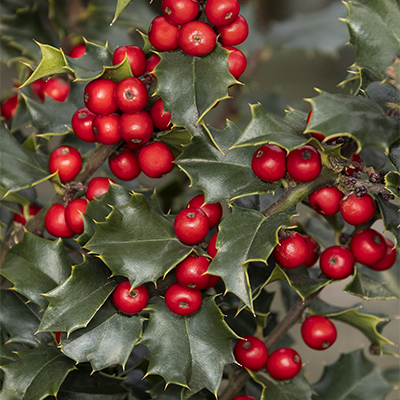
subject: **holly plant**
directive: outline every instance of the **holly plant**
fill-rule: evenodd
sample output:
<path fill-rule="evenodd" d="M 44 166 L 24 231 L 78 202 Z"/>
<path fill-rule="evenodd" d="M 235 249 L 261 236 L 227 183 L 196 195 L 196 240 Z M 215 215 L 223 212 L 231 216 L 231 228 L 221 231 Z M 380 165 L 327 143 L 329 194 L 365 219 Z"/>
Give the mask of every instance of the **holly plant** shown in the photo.
<path fill-rule="evenodd" d="M 378 301 L 399 299 L 400 93 L 400 10 L 396 0 L 362 0 L 272 3 L 261 0 L 118 0 L 115 5 L 105 0 L 3 0 L 1 7 L 1 58 L 4 87 L 1 108 L 0 189 L 1 193 L 0 398 L 6 400 L 77 399 L 147 400 L 191 399 L 198 400 L 336 400 L 395 399 L 399 380 L 394 343 L 384 329 L 394 317 L 389 308 L 375 308 Z M 342 349 L 356 334 L 366 339 L 367 346 Z M 304 69 L 318 64 L 304 84 Z M 313 93 L 295 94 L 308 84 Z"/>

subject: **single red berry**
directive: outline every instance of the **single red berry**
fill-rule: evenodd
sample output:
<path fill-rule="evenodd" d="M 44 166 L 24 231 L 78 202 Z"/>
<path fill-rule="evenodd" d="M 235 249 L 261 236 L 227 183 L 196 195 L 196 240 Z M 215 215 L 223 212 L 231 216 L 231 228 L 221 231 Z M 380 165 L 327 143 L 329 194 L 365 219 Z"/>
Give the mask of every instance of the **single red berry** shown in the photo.
<path fill-rule="evenodd" d="M 114 50 L 112 59 L 113 65 L 119 64 L 127 57 L 129 63 L 131 68 L 132 74 L 136 77 L 143 75 L 146 69 L 146 64 L 147 60 L 144 51 L 140 47 L 133 45 L 129 45 L 125 46 L 121 46 Z"/>
<path fill-rule="evenodd" d="M 240 6 L 237 0 L 208 0 L 205 7 L 205 12 L 208 19 L 212 24 L 218 27 L 230 24 L 234 22 L 238 16 L 240 11 Z"/>
<path fill-rule="evenodd" d="M 288 269 L 293 269 L 298 267 L 305 263 L 308 257 L 309 249 L 307 244 L 303 237 L 299 233 L 295 232 L 285 232 L 289 236 L 280 240 L 278 244 L 273 251 L 273 256 L 275 260 L 280 267 Z"/>
<path fill-rule="evenodd" d="M 187 208 L 199 208 L 203 210 L 207 216 L 209 223 L 209 228 L 210 230 L 216 226 L 220 221 L 222 216 L 223 210 L 221 205 L 219 202 L 215 203 L 211 203 L 205 204 L 205 199 L 203 194 L 200 194 L 191 199 L 187 205 Z"/>
<path fill-rule="evenodd" d="M 85 53 L 86 49 L 85 43 L 80 43 L 72 48 L 69 53 L 68 56 L 72 58 L 79 58 Z"/>
<path fill-rule="evenodd" d="M 217 231 L 210 239 L 208 244 L 207 251 L 210 256 L 210 257 L 214 258 L 218 251 L 217 247 L 216 249 L 216 244 L 218 233 Z"/>
<path fill-rule="evenodd" d="M 200 291 L 196 289 L 192 289 L 187 287 L 183 287 L 177 283 L 175 283 L 168 287 L 165 293 L 165 303 L 169 310 L 174 313 L 180 315 L 186 316 L 195 313 L 200 307 L 202 303 L 202 295 Z"/>
<path fill-rule="evenodd" d="M 338 213 L 340 209 L 340 202 L 344 195 L 337 187 L 333 186 L 325 186 L 310 194 L 309 197 L 309 201 L 312 208 L 319 214 L 328 216 L 332 216 Z"/>
<path fill-rule="evenodd" d="M 209 284 L 210 276 L 206 273 L 211 260 L 204 256 L 198 256 L 191 254 L 184 260 L 177 265 L 175 271 L 175 275 L 178 283 L 182 286 L 200 290 L 205 288 Z"/>
<path fill-rule="evenodd" d="M 342 216 L 345 221 L 351 225 L 355 226 L 362 225 L 371 219 L 375 215 L 376 211 L 376 205 L 374 199 L 368 194 L 366 194 L 362 197 L 358 197 L 353 193 L 345 199 L 340 201 L 340 211 Z"/>
<path fill-rule="evenodd" d="M 386 242 L 383 236 L 379 233 L 373 229 L 368 228 L 362 230 L 355 233 L 351 239 L 350 244 L 350 249 L 354 256 L 356 261 L 367 266 L 373 265 L 377 263 L 383 259 L 386 254 L 387 248 Z"/>
<path fill-rule="evenodd" d="M 118 114 L 114 113 L 107 115 L 99 115 L 95 117 L 92 123 L 92 127 L 95 138 L 100 143 L 107 145 L 115 144 L 122 140 L 121 134 L 119 128 L 119 120 L 120 118 Z"/>
<path fill-rule="evenodd" d="M 316 148 L 310 145 L 305 145 L 292 151 L 288 154 L 287 161 L 287 171 L 292 178 L 296 181 L 301 182 L 309 182 L 314 180 L 319 174 L 322 168 L 321 160 L 321 156 Z"/>
<path fill-rule="evenodd" d="M 43 87 L 43 92 L 54 100 L 60 102 L 64 102 L 68 96 L 70 89 L 70 84 L 63 79 L 58 77 L 53 77 L 44 82 Z"/>
<path fill-rule="evenodd" d="M 302 363 L 301 359 L 299 355 L 295 350 L 291 348 L 284 347 L 276 350 L 269 355 L 266 365 L 267 371 L 271 376 L 273 378 L 277 380 L 288 380 L 294 378 L 300 371 L 302 367 Z"/>
<path fill-rule="evenodd" d="M 74 148 L 70 146 L 64 145 L 54 150 L 51 154 L 49 158 L 49 170 L 50 174 L 57 172 L 62 183 L 70 182 L 76 177 L 80 170 L 82 165 L 82 159 L 80 153 Z"/>
<path fill-rule="evenodd" d="M 258 400 L 255 397 L 247 395 L 238 395 L 240 396 L 236 396 L 231 400 Z"/>
<path fill-rule="evenodd" d="M 161 59 L 159 55 L 158 54 L 154 54 L 147 59 L 146 68 L 146 73 L 148 73 L 154 78 L 156 78 L 154 74 L 152 73 L 160 61 Z"/>
<path fill-rule="evenodd" d="M 204 287 L 204 289 L 208 289 L 215 286 L 220 280 L 220 277 L 216 275 L 208 274 L 209 276 L 209 280 L 208 284 Z"/>
<path fill-rule="evenodd" d="M 119 123 L 119 131 L 121 136 L 124 141 L 142 145 L 149 141 L 151 138 L 154 130 L 153 121 L 150 115 L 145 111 L 140 111 L 135 113 L 123 113 L 120 118 Z"/>
<path fill-rule="evenodd" d="M 376 263 L 372 265 L 368 265 L 369 268 L 378 271 L 383 271 L 388 269 L 392 267 L 396 261 L 397 255 L 397 253 L 396 248 L 394 244 L 390 239 L 384 237 L 387 247 L 386 253 L 383 258 Z"/>
<path fill-rule="evenodd" d="M 325 139 L 325 135 L 321 133 L 317 132 L 309 132 L 311 136 L 312 136 L 321 142 Z M 308 125 L 312 115 L 313 111 L 314 110 L 311 110 L 308 115 L 307 118 L 307 125 Z"/>
<path fill-rule="evenodd" d="M 144 109 L 148 102 L 148 92 L 146 86 L 139 78 L 133 77 L 129 77 L 120 81 L 117 85 L 115 91 L 115 100 L 118 106 L 123 112 L 128 113 L 133 113 L 138 112 Z"/>
<path fill-rule="evenodd" d="M 174 167 L 174 156 L 172 152 L 167 145 L 162 142 L 155 142 L 145 146 L 139 150 L 138 158 L 140 167 L 143 172 L 148 176 L 152 178 L 160 178 L 167 173 L 169 173 Z"/>
<path fill-rule="evenodd" d="M 179 27 L 175 25 L 170 23 L 164 16 L 158 16 L 153 19 L 150 25 L 148 32 L 148 37 L 151 44 L 155 49 L 162 51 L 170 51 L 175 50 L 179 48 L 178 39 Z"/>
<path fill-rule="evenodd" d="M 131 180 L 137 177 L 141 172 L 138 160 L 137 154 L 130 150 L 126 149 L 123 149 L 115 153 L 111 156 L 108 161 L 111 172 L 118 178 L 122 180 L 127 181 Z"/>
<path fill-rule="evenodd" d="M 23 213 L 23 207 L 21 206 L 18 208 L 20 209 L 20 213 L 15 213 L 13 219 L 14 221 L 23 224 L 21 225 L 25 225 L 27 221 Z M 31 204 L 30 206 L 29 204 L 29 216 L 34 216 L 42 209 L 39 206 Z"/>
<path fill-rule="evenodd" d="M 94 177 L 96 178 L 92 178 L 88 184 L 86 191 L 86 198 L 90 201 L 91 201 L 96 197 L 98 197 L 107 192 L 108 192 L 110 182 L 115 183 L 114 181 L 108 178 L 100 177 Z"/>
<path fill-rule="evenodd" d="M 55 332 L 55 337 L 57 344 L 60 344 L 62 331 L 59 331 Z"/>
<path fill-rule="evenodd" d="M 252 336 L 245 336 L 244 339 L 240 339 L 235 345 L 233 351 L 234 356 L 237 362 L 244 368 L 248 369 L 252 371 L 257 371 L 265 366 L 268 358 L 268 352 L 267 348 L 263 342 L 256 337 Z"/>
<path fill-rule="evenodd" d="M 140 312 L 147 304 L 149 299 L 149 295 L 147 290 L 144 285 L 132 288 L 128 279 L 119 283 L 114 290 L 112 296 L 112 300 L 115 307 L 120 311 L 126 314 L 132 315 Z"/>
<path fill-rule="evenodd" d="M 318 350 L 325 350 L 332 346 L 336 340 L 337 336 L 337 331 L 335 325 L 327 318 L 323 316 L 319 315 L 312 315 L 305 320 L 302 324 L 301 329 L 301 334 L 303 339 L 307 346 L 313 349 Z"/>
<path fill-rule="evenodd" d="M 45 227 L 49 234 L 57 237 L 64 238 L 70 238 L 74 236 L 74 232 L 69 228 L 66 222 L 65 215 L 65 207 L 61 204 L 54 204 L 48 211 L 45 217 Z"/>
<path fill-rule="evenodd" d="M 96 141 L 96 139 L 94 134 L 92 125 L 95 118 L 96 114 L 93 113 L 85 107 L 77 110 L 73 115 L 71 122 L 72 128 L 77 137 L 86 142 L 92 143 Z"/>
<path fill-rule="evenodd" d="M 188 208 L 180 211 L 177 215 L 174 222 L 174 227 L 175 233 L 180 241 L 188 245 L 194 245 L 202 241 L 206 236 L 209 230 L 209 224 L 208 219 L 204 211 L 200 209 L 196 208 Z"/>
<path fill-rule="evenodd" d="M 117 83 L 113 81 L 108 79 L 101 78 L 92 81 L 87 84 L 84 91 L 84 98 L 85 106 L 92 112 L 96 114 L 102 115 L 106 115 L 111 114 L 117 111 L 118 107 L 115 101 L 114 93 Z"/>
<path fill-rule="evenodd" d="M 179 32 L 178 39 L 179 46 L 183 52 L 189 55 L 194 56 L 203 56 L 209 54 L 213 50 L 215 46 L 217 41 L 215 32 L 210 26 L 203 22 L 199 21 L 192 21 L 185 24 L 181 27 Z"/>
<path fill-rule="evenodd" d="M 10 120 L 15 114 L 17 109 L 18 103 L 18 95 L 14 95 L 3 101 L 0 107 L 1 116 L 3 117 L 5 121 Z"/>
<path fill-rule="evenodd" d="M 270 182 L 274 182 L 278 181 L 284 177 L 286 173 L 286 152 L 279 146 L 270 144 L 266 144 L 257 149 L 253 155 L 252 160 L 251 166 L 254 173 L 257 177 L 265 181 Z"/>
<path fill-rule="evenodd" d="M 223 45 L 235 46 L 240 44 L 245 41 L 248 35 L 249 30 L 248 25 L 246 20 L 243 16 L 239 15 L 234 22 L 230 23 L 230 24 L 218 27 L 218 31 L 220 34 L 218 41 Z"/>
<path fill-rule="evenodd" d="M 84 226 L 82 214 L 86 213 L 86 209 L 88 202 L 86 199 L 75 199 L 66 206 L 65 212 L 65 216 L 66 222 L 71 231 L 72 231 L 76 234 L 82 234 L 84 230 Z"/>
<path fill-rule="evenodd" d="M 315 264 L 318 259 L 320 255 L 320 247 L 318 243 L 313 240 L 310 236 L 303 234 L 302 236 L 305 241 L 306 241 L 309 250 L 307 259 L 304 263 L 304 264 L 307 268 L 311 267 Z"/>
<path fill-rule="evenodd" d="M 354 269 L 355 259 L 353 253 L 347 248 L 343 246 L 331 246 L 323 251 L 320 257 L 320 266 L 321 270 L 328 278 L 338 280 L 344 279 L 351 275 Z"/>
<path fill-rule="evenodd" d="M 165 18 L 171 23 L 175 25 L 182 25 L 196 18 L 200 10 L 200 6 L 197 0 L 162 0 L 162 11 Z"/>
<path fill-rule="evenodd" d="M 149 113 L 152 119 L 155 126 L 162 131 L 171 129 L 172 127 L 171 117 L 171 113 L 164 110 L 164 107 L 163 100 L 160 98 L 155 101 L 155 102 L 151 107 L 149 111 Z"/>
<path fill-rule="evenodd" d="M 230 51 L 230 53 L 228 57 L 229 71 L 237 81 L 240 77 L 245 70 L 247 66 L 247 60 L 244 54 L 238 49 L 234 47 L 230 46 L 223 46 L 226 50 Z"/>
<path fill-rule="evenodd" d="M 30 86 L 33 92 L 43 101 L 45 98 L 44 88 L 44 84 L 45 82 L 43 78 L 41 78 L 31 83 Z"/>
<path fill-rule="evenodd" d="M 127 142 L 125 140 L 124 147 L 132 151 L 137 151 L 141 149 L 143 147 L 144 143 L 141 143 Z"/>

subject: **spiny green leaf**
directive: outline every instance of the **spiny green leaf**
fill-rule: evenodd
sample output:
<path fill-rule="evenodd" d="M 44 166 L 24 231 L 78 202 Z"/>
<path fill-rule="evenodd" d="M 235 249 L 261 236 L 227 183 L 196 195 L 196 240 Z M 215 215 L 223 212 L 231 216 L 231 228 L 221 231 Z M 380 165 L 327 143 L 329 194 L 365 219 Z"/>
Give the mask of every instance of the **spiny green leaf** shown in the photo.
<path fill-rule="evenodd" d="M 38 305 L 43 309 L 47 308 L 48 302 L 43 294 L 53 289 L 67 279 L 70 274 L 72 261 L 67 254 L 64 246 L 62 240 L 53 241 L 41 238 L 26 231 L 23 240 L 14 246 L 7 252 L 5 260 L 5 266 L 0 272 L 5 277 L 14 284 L 14 289 L 22 294 L 30 300 Z"/>
<path fill-rule="evenodd" d="M 400 223 L 399 219 L 400 211 L 399 206 L 396 205 L 388 201 L 384 200 L 381 196 L 377 196 L 378 203 L 381 213 L 384 226 L 386 230 L 390 231 L 393 235 L 395 240 L 395 244 L 398 249 L 400 248 Z"/>
<path fill-rule="evenodd" d="M 18 359 L 18 355 L 12 350 L 12 348 L 9 343 L 5 343 L 4 333 L 4 329 L 0 329 L 0 365 L 5 365 Z"/>
<path fill-rule="evenodd" d="M 112 24 L 115 22 L 120 15 L 133 0 L 117 0 L 117 4 L 114 17 L 111 23 Z"/>
<path fill-rule="evenodd" d="M 152 387 L 152 388 L 149 392 L 152 400 L 175 400 L 180 399 L 183 390 L 182 386 L 179 386 L 171 384 L 166 387 L 165 382 L 162 381 Z M 198 393 L 190 397 L 191 400 L 206 400 L 205 396 L 199 393 Z"/>
<path fill-rule="evenodd" d="M 168 146 L 174 154 L 175 158 L 176 158 L 181 154 L 183 150 L 183 146 L 189 144 L 191 140 L 191 134 L 186 130 L 178 129 L 174 129 L 169 131 L 158 134 L 157 137 L 161 141 L 168 145 Z"/>
<path fill-rule="evenodd" d="M 385 175 L 385 186 L 394 196 L 399 197 L 400 197 L 400 192 L 399 188 L 400 180 L 400 176 L 399 172 L 389 172 L 389 173 Z"/>

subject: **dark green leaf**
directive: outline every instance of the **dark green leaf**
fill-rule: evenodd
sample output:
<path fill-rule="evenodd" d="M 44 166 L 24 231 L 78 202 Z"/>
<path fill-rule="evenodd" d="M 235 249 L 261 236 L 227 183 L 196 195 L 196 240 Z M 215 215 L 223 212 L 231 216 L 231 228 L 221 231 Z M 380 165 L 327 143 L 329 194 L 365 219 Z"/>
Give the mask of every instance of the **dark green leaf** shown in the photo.
<path fill-rule="evenodd" d="M 114 17 L 111 23 L 112 24 L 115 22 L 120 15 L 133 0 L 117 0 L 117 4 Z"/>
<path fill-rule="evenodd" d="M 381 213 L 384 226 L 386 230 L 390 231 L 393 235 L 395 240 L 395 244 L 397 248 L 400 248 L 400 231 L 399 226 L 400 228 L 399 213 L 399 206 L 396 205 L 385 200 L 380 196 L 377 196 L 378 203 Z"/>
<path fill-rule="evenodd" d="M 174 154 L 175 158 L 176 158 L 181 154 L 183 150 L 183 146 L 189 144 L 191 140 L 191 136 L 189 132 L 185 130 L 177 129 L 173 129 L 173 130 L 161 133 L 156 136 L 163 142 L 168 145 L 168 146 Z"/>
<path fill-rule="evenodd" d="M 18 359 L 18 355 L 13 351 L 9 343 L 7 344 L 6 345 L 4 335 L 4 331 L 2 328 L 0 331 L 0 365 L 5 365 Z"/>
<path fill-rule="evenodd" d="M 400 172 L 400 139 L 398 139 L 390 146 L 389 151 L 389 158 L 391 162 L 398 172 Z"/>
<path fill-rule="evenodd" d="M 389 173 L 385 175 L 385 186 L 394 196 L 399 197 L 400 197 L 400 189 L 399 191 L 400 185 L 400 174 L 397 172 L 389 172 Z"/>

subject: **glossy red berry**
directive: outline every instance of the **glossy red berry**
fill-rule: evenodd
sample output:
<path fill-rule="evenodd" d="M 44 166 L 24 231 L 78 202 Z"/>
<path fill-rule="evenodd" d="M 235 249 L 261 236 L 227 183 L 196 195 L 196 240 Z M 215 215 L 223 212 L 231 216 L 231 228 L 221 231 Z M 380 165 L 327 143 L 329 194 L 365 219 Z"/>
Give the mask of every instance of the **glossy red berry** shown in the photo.
<path fill-rule="evenodd" d="M 344 220 L 351 225 L 357 226 L 365 223 L 371 219 L 375 215 L 376 211 L 376 205 L 374 199 L 368 194 L 366 194 L 362 197 L 358 197 L 353 193 L 345 199 L 340 201 L 340 212 Z"/>
<path fill-rule="evenodd" d="M 70 84 L 63 79 L 58 77 L 53 77 L 44 82 L 43 87 L 43 92 L 54 100 L 60 102 L 64 102 L 68 96 L 70 89 Z"/>
<path fill-rule="evenodd" d="M 70 238 L 74 236 L 74 232 L 69 228 L 66 222 L 65 215 L 65 207 L 61 204 L 54 204 L 48 211 L 45 217 L 45 227 L 49 234 L 57 237 L 64 238 Z"/>
<path fill-rule="evenodd" d="M 71 122 L 72 128 L 77 137 L 86 142 L 92 143 L 96 141 L 92 126 L 94 118 L 97 116 L 85 107 L 77 110 L 73 115 Z"/>
<path fill-rule="evenodd" d="M 85 106 L 92 112 L 96 114 L 102 115 L 106 115 L 111 114 L 117 111 L 118 107 L 115 101 L 114 93 L 117 83 L 113 81 L 108 79 L 101 78 L 92 81 L 87 84 L 84 91 L 84 98 Z"/>
<path fill-rule="evenodd" d="M 246 20 L 243 16 L 239 15 L 234 22 L 230 23 L 230 24 L 218 27 L 218 31 L 220 34 L 218 41 L 223 45 L 235 46 L 240 44 L 245 41 L 248 35 L 249 30 L 248 25 Z"/>
<path fill-rule="evenodd" d="M 61 340 L 61 337 L 62 331 L 59 331 L 55 332 L 55 337 L 57 344 L 60 344 Z"/>
<path fill-rule="evenodd" d="M 126 149 L 122 149 L 116 153 L 111 156 L 108 161 L 111 172 L 118 178 L 122 180 L 127 181 L 134 179 L 139 175 L 141 171 L 139 166 L 138 157 L 136 153 L 130 150 Z"/>
<path fill-rule="evenodd" d="M 205 12 L 208 19 L 212 24 L 218 27 L 230 24 L 234 22 L 238 16 L 240 11 L 240 6 L 237 0 L 208 0 L 205 7 Z"/>
<path fill-rule="evenodd" d="M 338 213 L 340 209 L 340 202 L 344 195 L 337 187 L 333 186 L 325 186 L 310 194 L 309 197 L 309 201 L 312 208 L 319 214 L 328 216 L 332 216 Z"/>
<path fill-rule="evenodd" d="M 261 340 L 256 337 L 252 336 L 245 336 L 244 339 L 239 340 L 235 345 L 233 350 L 234 356 L 237 362 L 244 368 L 248 369 L 252 371 L 257 371 L 265 366 L 268 358 L 268 351 L 266 346 Z"/>
<path fill-rule="evenodd" d="M 209 228 L 210 230 L 216 226 L 220 221 L 222 216 L 223 210 L 221 205 L 219 202 L 215 203 L 211 203 L 205 204 L 205 199 L 203 194 L 200 194 L 191 199 L 187 205 L 187 208 L 199 208 L 203 210 L 207 216 L 209 223 Z"/>
<path fill-rule="evenodd" d="M 175 25 L 182 25 L 196 18 L 199 13 L 200 6 L 197 0 L 162 0 L 162 11 L 165 18 L 171 23 Z"/>
<path fill-rule="evenodd" d="M 153 54 L 147 59 L 146 68 L 146 73 L 148 73 L 154 78 L 156 78 L 154 74 L 152 73 L 160 61 L 161 59 L 159 55 L 157 54 Z"/>
<path fill-rule="evenodd" d="M 302 236 L 303 238 L 306 242 L 308 246 L 309 252 L 308 251 L 308 256 L 304 264 L 307 268 L 311 267 L 315 264 L 318 259 L 320 255 L 320 247 L 318 243 L 313 240 L 310 236 L 303 234 Z"/>
<path fill-rule="evenodd" d="M 175 273 L 176 278 L 178 283 L 182 286 L 200 290 L 205 288 L 208 284 L 211 276 L 206 273 L 211 260 L 204 256 L 198 256 L 191 254 L 185 259 L 176 266 Z"/>
<path fill-rule="evenodd" d="M 72 58 L 79 58 L 85 53 L 86 49 L 85 43 L 80 43 L 72 48 L 69 53 L 68 56 Z"/>
<path fill-rule="evenodd" d="M 287 231 L 286 234 L 289 236 L 280 240 L 278 244 L 273 251 L 273 256 L 276 262 L 280 267 L 288 269 L 293 269 L 298 267 L 305 263 L 308 257 L 309 249 L 307 244 L 303 237 L 299 233 L 295 232 L 291 232 Z"/>
<path fill-rule="evenodd" d="M 86 213 L 86 209 L 88 201 L 85 199 L 75 199 L 66 206 L 65 212 L 65 216 L 66 222 L 71 231 L 72 231 L 76 234 L 82 234 L 84 230 L 84 226 L 82 214 Z"/>
<path fill-rule="evenodd" d="M 213 258 L 214 258 L 218 251 L 217 247 L 216 249 L 216 244 L 218 233 L 217 231 L 210 239 L 208 244 L 207 251 L 209 255 Z"/>
<path fill-rule="evenodd" d="M 133 45 L 129 45 L 125 46 L 121 46 L 114 50 L 112 59 L 113 65 L 119 64 L 127 57 L 129 63 L 131 68 L 132 74 L 136 77 L 143 75 L 146 69 L 146 64 L 147 60 L 144 51 L 140 47 Z"/>
<path fill-rule="evenodd" d="M 148 176 L 152 178 L 160 178 L 167 173 L 169 173 L 174 167 L 174 156 L 172 152 L 167 145 L 162 142 L 155 142 L 145 146 L 139 150 L 138 158 L 140 167 L 143 172 Z"/>
<path fill-rule="evenodd" d="M 376 263 L 371 265 L 368 265 L 369 268 L 378 271 L 382 271 L 386 270 L 390 268 L 395 264 L 397 257 L 397 253 L 396 248 L 394 244 L 390 239 L 384 237 L 387 247 L 386 253 L 383 258 Z"/>
<path fill-rule="evenodd" d="M 203 56 L 208 54 L 214 49 L 217 40 L 216 35 L 214 31 L 210 26 L 203 22 L 199 21 L 192 21 L 183 25 L 180 29 L 178 37 L 178 42 L 179 46 L 183 52 L 189 55 L 194 56 Z"/>
<path fill-rule="evenodd" d="M 357 232 L 352 236 L 350 243 L 350 249 L 354 256 L 356 261 L 367 266 L 373 265 L 377 263 L 382 260 L 386 253 L 387 249 L 386 241 L 382 235 L 378 232 L 371 228 L 367 228 Z"/>
<path fill-rule="evenodd" d="M 209 280 L 208 284 L 204 287 L 204 289 L 208 289 L 215 286 L 220 280 L 220 277 L 216 275 L 209 274 Z"/>
<path fill-rule="evenodd" d="M 321 156 L 316 148 L 310 145 L 305 145 L 301 147 L 291 151 L 288 155 L 287 160 L 287 171 L 292 178 L 296 181 L 301 182 L 309 182 L 314 180 L 319 174 L 322 168 L 321 160 Z"/>
<path fill-rule="evenodd" d="M 0 109 L 1 115 L 4 119 L 6 121 L 10 120 L 15 114 L 17 109 L 18 103 L 18 95 L 13 95 L 7 99 L 1 104 Z"/>
<path fill-rule="evenodd" d="M 141 111 L 134 113 L 123 113 L 120 118 L 119 123 L 119 131 L 122 138 L 124 141 L 142 145 L 149 141 L 151 138 L 154 130 L 153 121 L 150 115 L 145 111 Z"/>
<path fill-rule="evenodd" d="M 196 289 L 192 289 L 187 287 L 183 287 L 177 283 L 175 283 L 168 287 L 165 293 L 165 303 L 169 310 L 174 313 L 180 315 L 184 316 L 193 314 L 201 307 L 202 301 L 202 295 L 200 291 Z"/>
<path fill-rule="evenodd" d="M 344 279 L 351 275 L 354 269 L 355 259 L 353 253 L 348 248 L 341 246 L 331 246 L 323 251 L 320 257 L 320 266 L 321 270 L 328 278 L 338 280 Z"/>
<path fill-rule="evenodd" d="M 337 336 L 337 331 L 335 325 L 327 318 L 323 316 L 319 315 L 312 315 L 305 320 L 302 324 L 301 329 L 301 334 L 304 341 L 310 348 L 317 350 L 325 350 L 332 346 L 336 340 Z"/>
<path fill-rule="evenodd" d="M 148 32 L 148 37 L 151 44 L 155 49 L 162 51 L 170 51 L 175 50 L 179 48 L 178 39 L 179 27 L 175 25 L 170 23 L 164 16 L 158 16 L 153 19 L 150 25 Z"/>
<path fill-rule="evenodd" d="M 240 396 L 236 396 L 231 400 L 258 400 L 255 397 L 247 395 L 238 395 Z"/>
<path fill-rule="evenodd" d="M 20 209 L 20 213 L 15 213 L 13 219 L 14 221 L 23 224 L 21 225 L 25 225 L 27 221 L 23 213 L 23 207 L 21 206 L 18 208 Z M 30 206 L 29 204 L 29 216 L 34 216 L 42 209 L 39 206 L 31 204 Z"/>
<path fill-rule="evenodd" d="M 171 113 L 164 110 L 164 107 L 163 100 L 160 98 L 155 101 L 155 102 L 151 107 L 149 111 L 149 113 L 152 119 L 155 126 L 162 131 L 171 129 L 172 127 L 171 117 Z"/>
<path fill-rule="evenodd" d="M 312 136 L 318 140 L 322 142 L 325 138 L 325 135 L 321 133 L 317 132 L 309 132 L 311 136 Z M 308 115 L 307 118 L 307 125 L 308 125 L 312 115 L 313 111 L 314 110 L 311 110 Z"/>
<path fill-rule="evenodd" d="M 96 197 L 98 197 L 107 192 L 108 192 L 110 182 L 115 182 L 111 180 L 112 179 L 101 177 L 94 177 L 96 178 L 92 178 L 88 184 L 86 191 L 86 198 L 90 201 L 91 201 Z"/>
<path fill-rule="evenodd" d="M 118 114 L 115 113 L 107 115 L 99 115 L 94 118 L 92 125 L 93 132 L 95 137 L 98 142 L 107 145 L 115 144 L 122 140 L 119 128 L 119 120 L 120 118 Z"/>
<path fill-rule="evenodd" d="M 208 219 L 204 211 L 200 209 L 196 208 L 188 208 L 180 211 L 177 215 L 174 222 L 174 227 L 175 233 L 180 241 L 188 245 L 194 245 L 202 241 L 206 236 L 209 230 L 209 224 Z"/>
<path fill-rule="evenodd" d="M 125 141 L 124 146 L 126 148 L 133 151 L 137 151 L 139 150 L 143 147 L 144 143 L 140 143 L 128 142 Z"/>
<path fill-rule="evenodd" d="M 82 165 L 82 159 L 80 153 L 74 148 L 70 146 L 64 145 L 54 150 L 51 154 L 49 158 L 49 170 L 50 174 L 57 172 L 62 183 L 70 182 L 76 177 L 80 170 Z"/>
<path fill-rule="evenodd" d="M 148 92 L 145 84 L 139 79 L 135 77 L 129 77 L 120 81 L 117 85 L 115 91 L 115 100 L 118 106 L 123 112 L 128 113 L 133 113 L 138 112 L 144 109 L 148 102 Z"/>
<path fill-rule="evenodd" d="M 41 78 L 31 83 L 30 86 L 33 92 L 43 101 L 45 97 L 45 94 L 43 90 L 44 88 L 44 84 L 45 82 L 43 78 Z"/>
<path fill-rule="evenodd" d="M 237 81 L 240 77 L 245 70 L 247 66 L 247 60 L 244 54 L 238 49 L 234 47 L 230 46 L 223 46 L 226 50 L 230 51 L 230 53 L 228 57 L 229 71 Z"/>
<path fill-rule="evenodd" d="M 288 380 L 294 378 L 300 371 L 302 367 L 302 361 L 299 355 L 295 350 L 291 348 L 284 347 L 274 351 L 270 354 L 266 364 L 267 371 L 271 376 L 273 378 L 277 380 Z"/>
<path fill-rule="evenodd" d="M 147 305 L 149 298 L 148 292 L 144 285 L 132 288 L 128 279 L 119 283 L 114 290 L 112 296 L 112 300 L 115 307 L 120 311 L 126 314 L 132 315 L 140 312 Z"/>
<path fill-rule="evenodd" d="M 254 173 L 257 177 L 265 181 L 270 182 L 274 182 L 278 181 L 284 177 L 286 173 L 286 152 L 279 146 L 270 144 L 266 144 L 257 149 L 253 155 L 252 160 L 251 166 Z"/>

